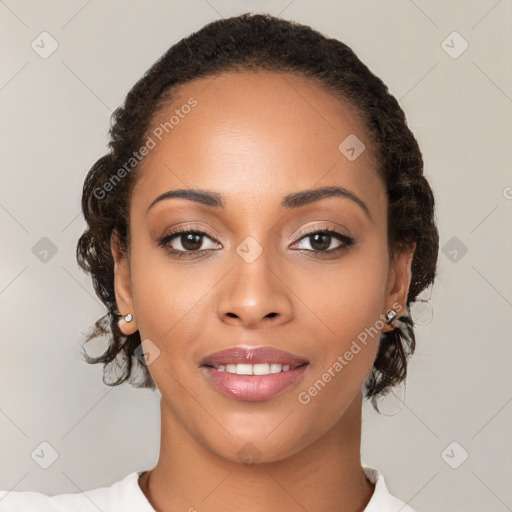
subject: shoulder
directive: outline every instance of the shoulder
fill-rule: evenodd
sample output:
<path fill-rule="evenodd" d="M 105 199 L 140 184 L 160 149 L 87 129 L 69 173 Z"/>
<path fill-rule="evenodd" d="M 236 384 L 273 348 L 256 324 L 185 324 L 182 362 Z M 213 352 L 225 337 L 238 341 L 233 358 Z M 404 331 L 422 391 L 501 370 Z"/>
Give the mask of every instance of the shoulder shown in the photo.
<path fill-rule="evenodd" d="M 42 512 L 67 512 L 71 510 L 79 510 L 83 512 L 99 512 L 117 512 L 121 510 L 125 512 L 155 512 L 138 485 L 139 472 L 133 472 L 111 486 L 98 488 L 77 493 L 60 494 L 52 496 L 37 492 L 25 491 L 0 491 L 0 512 L 24 512 L 31 510 Z"/>
<path fill-rule="evenodd" d="M 0 512 L 25 512 L 29 510 L 36 510 L 40 512 L 67 512 L 71 510 L 79 510 L 83 512 L 96 512 L 100 510 L 104 512 L 117 512 L 121 510 L 125 512 L 155 512 L 138 485 L 139 472 L 133 472 L 109 487 L 103 487 L 78 493 L 72 493 L 50 496 L 42 493 L 26 491 L 0 491 Z M 375 487 L 373 495 L 363 512 L 419 512 L 409 506 L 401 500 L 389 493 L 383 475 L 376 469 L 362 466 L 366 476 Z"/>
<path fill-rule="evenodd" d="M 369 467 L 363 466 L 363 470 L 368 480 L 373 484 L 375 484 L 374 492 L 369 502 L 363 512 L 419 512 L 411 507 L 401 500 L 394 496 L 389 492 L 383 476 L 377 469 Z"/>

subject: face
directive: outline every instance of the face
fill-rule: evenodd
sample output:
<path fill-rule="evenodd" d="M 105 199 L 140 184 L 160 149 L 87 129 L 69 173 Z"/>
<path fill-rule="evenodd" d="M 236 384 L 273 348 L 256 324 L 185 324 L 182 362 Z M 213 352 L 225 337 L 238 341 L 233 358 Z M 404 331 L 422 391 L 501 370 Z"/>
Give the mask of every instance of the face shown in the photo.
<path fill-rule="evenodd" d="M 394 262 L 388 259 L 387 230 L 387 199 L 384 183 L 376 173 L 366 129 L 353 109 L 310 80 L 290 74 L 245 71 L 201 79 L 180 87 L 179 94 L 154 120 L 146 145 L 150 148 L 139 169 L 130 204 L 131 245 L 128 259 L 111 243 L 115 259 L 115 286 L 119 311 L 133 313 L 134 321 L 120 326 L 126 335 L 139 329 L 149 364 L 148 368 L 162 396 L 162 409 L 168 421 L 181 428 L 206 449 L 236 462 L 245 448 L 255 450 L 261 461 L 278 460 L 304 449 L 345 419 L 351 405 L 355 404 L 376 357 L 380 332 L 392 329 L 382 319 L 388 308 L 404 309 L 409 283 L 412 252 L 398 254 Z M 202 365 L 211 354 L 230 348 L 267 346 L 296 356 L 302 366 L 270 375 L 237 375 L 222 369 L 222 355 L 213 369 Z M 207 192 L 212 196 L 178 197 L 161 197 L 164 193 L 183 189 Z M 269 371 L 263 360 L 258 368 L 238 367 L 237 371 Z M 325 189 L 336 194 L 299 194 L 306 190 Z M 262 357 L 269 363 L 279 356 L 271 352 Z"/>

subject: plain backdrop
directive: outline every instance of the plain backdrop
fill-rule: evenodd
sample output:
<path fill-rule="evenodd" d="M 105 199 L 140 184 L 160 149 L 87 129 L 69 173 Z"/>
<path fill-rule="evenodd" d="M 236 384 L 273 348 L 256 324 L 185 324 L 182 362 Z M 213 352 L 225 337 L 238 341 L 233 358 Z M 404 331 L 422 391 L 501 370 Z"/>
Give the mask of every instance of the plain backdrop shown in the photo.
<path fill-rule="evenodd" d="M 366 403 L 363 410 L 362 461 L 384 473 L 390 491 L 420 511 L 500 512 L 512 509 L 512 379 L 509 367 L 512 351 L 512 164 L 512 2 L 508 0 L 451 1 L 403 0 L 384 1 L 228 0 L 147 1 L 81 0 L 66 1 L 0 0 L 1 185 L 0 190 L 0 489 L 31 490 L 50 494 L 79 491 L 109 485 L 133 471 L 147 469 L 156 463 L 159 449 L 159 392 L 122 386 L 113 389 L 102 384 L 102 368 L 81 361 L 78 341 L 104 310 L 93 291 L 90 279 L 75 263 L 75 245 L 85 226 L 79 204 L 83 180 L 92 163 L 105 152 L 110 115 L 139 77 L 168 47 L 210 21 L 247 12 L 266 12 L 304 23 L 349 45 L 399 100 L 423 151 L 426 172 L 436 196 L 441 243 L 438 281 L 413 311 L 417 321 L 417 350 L 410 364 L 404 403 L 400 409 L 388 404 L 390 415 L 379 415 Z M 55 461 L 45 470 L 34 454 L 43 453 Z"/>

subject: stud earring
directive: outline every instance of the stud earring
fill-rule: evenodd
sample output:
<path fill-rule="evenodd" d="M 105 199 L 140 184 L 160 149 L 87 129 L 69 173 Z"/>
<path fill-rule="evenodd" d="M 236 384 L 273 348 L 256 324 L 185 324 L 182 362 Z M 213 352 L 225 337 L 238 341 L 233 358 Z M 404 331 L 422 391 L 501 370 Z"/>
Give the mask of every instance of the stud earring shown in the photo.
<path fill-rule="evenodd" d="M 398 315 L 397 311 L 393 309 L 391 309 L 387 311 L 386 316 L 386 322 L 387 324 L 391 324 L 393 321 Z"/>
<path fill-rule="evenodd" d="M 123 320 L 128 323 L 132 321 L 133 319 L 133 317 L 131 313 L 129 313 L 123 317 L 124 316 L 120 313 L 116 311 L 113 311 L 113 313 L 117 318 L 121 319 L 122 316 L 123 318 Z"/>

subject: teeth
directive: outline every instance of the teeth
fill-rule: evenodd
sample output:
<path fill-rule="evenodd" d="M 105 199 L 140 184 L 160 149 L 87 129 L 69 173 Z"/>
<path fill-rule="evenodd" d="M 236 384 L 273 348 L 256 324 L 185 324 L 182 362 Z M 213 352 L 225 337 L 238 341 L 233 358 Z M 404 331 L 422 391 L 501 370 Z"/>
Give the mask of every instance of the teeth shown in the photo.
<path fill-rule="evenodd" d="M 218 365 L 217 370 L 240 375 L 267 375 L 273 373 L 277 373 L 290 370 L 290 365 L 283 365 L 276 363 L 267 363 L 251 364 L 242 363 L 238 364 Z"/>
<path fill-rule="evenodd" d="M 270 366 L 270 373 L 277 373 L 281 372 L 282 368 L 282 366 L 281 364 L 273 363 Z"/>
<path fill-rule="evenodd" d="M 252 373 L 255 375 L 266 375 L 270 373 L 270 365 L 267 363 L 262 363 L 260 364 L 254 364 L 252 367 Z"/>
<path fill-rule="evenodd" d="M 250 364 L 237 364 L 236 367 L 236 373 L 240 375 L 252 375 L 253 373 L 253 366 Z"/>

